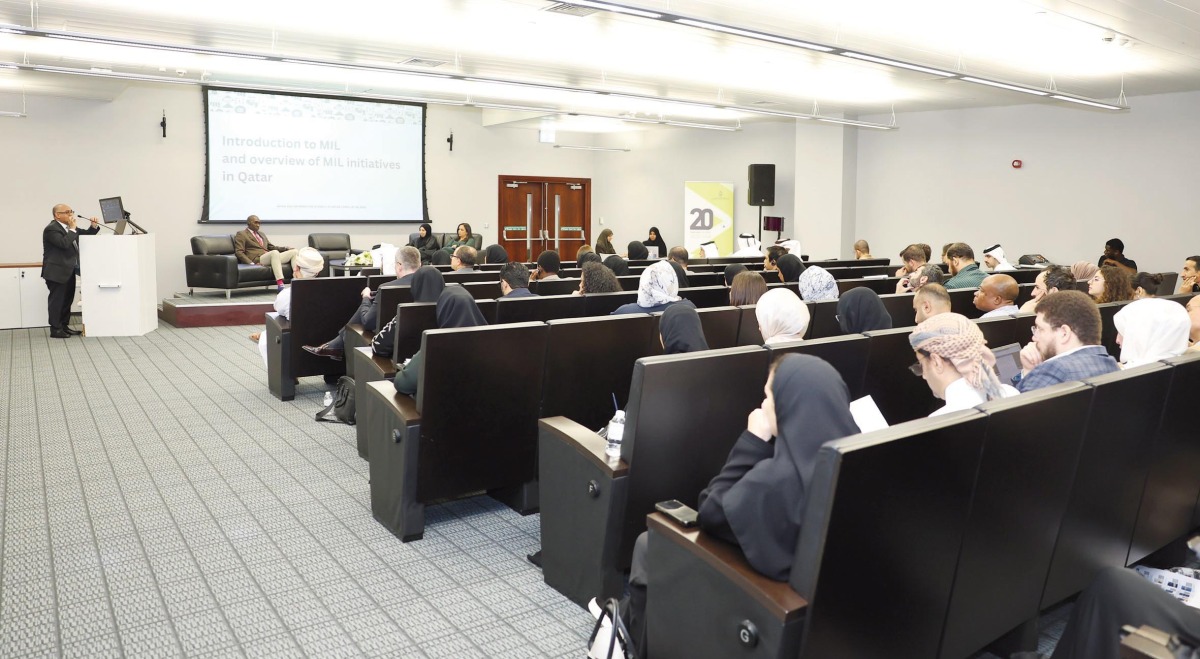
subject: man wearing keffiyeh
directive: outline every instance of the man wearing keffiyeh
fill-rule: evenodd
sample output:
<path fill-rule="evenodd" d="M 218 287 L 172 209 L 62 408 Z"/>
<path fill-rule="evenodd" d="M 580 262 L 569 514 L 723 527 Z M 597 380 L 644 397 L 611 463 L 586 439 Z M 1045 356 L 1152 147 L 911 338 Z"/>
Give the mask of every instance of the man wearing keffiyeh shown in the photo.
<path fill-rule="evenodd" d="M 912 370 L 925 379 L 934 395 L 946 401 L 946 405 L 934 412 L 931 416 L 974 407 L 989 400 L 1016 395 L 1018 390 L 1000 382 L 994 368 L 996 361 L 979 327 L 963 316 L 955 313 L 943 313 L 931 317 L 918 325 L 910 336 L 910 344 L 916 353 L 917 361 Z"/>

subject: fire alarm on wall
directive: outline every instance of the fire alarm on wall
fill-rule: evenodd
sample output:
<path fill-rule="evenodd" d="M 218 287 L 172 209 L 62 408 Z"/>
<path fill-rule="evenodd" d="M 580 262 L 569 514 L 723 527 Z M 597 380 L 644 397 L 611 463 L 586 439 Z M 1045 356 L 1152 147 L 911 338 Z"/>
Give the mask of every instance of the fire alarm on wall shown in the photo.
<path fill-rule="evenodd" d="M 1018 160 L 1013 160 L 1011 164 L 1014 169 L 1019 169 L 1023 166 L 1021 165 L 1023 164 L 1021 160 L 1017 159 Z"/>

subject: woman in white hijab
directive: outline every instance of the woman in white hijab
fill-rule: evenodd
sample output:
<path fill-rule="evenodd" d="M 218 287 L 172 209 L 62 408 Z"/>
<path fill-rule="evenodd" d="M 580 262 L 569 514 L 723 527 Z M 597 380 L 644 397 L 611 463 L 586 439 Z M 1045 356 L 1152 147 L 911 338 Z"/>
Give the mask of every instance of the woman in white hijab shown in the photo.
<path fill-rule="evenodd" d="M 1187 350 L 1190 330 L 1190 319 L 1184 307 L 1171 299 L 1147 298 L 1129 303 L 1114 316 L 1114 324 L 1118 331 L 1117 342 L 1121 347 L 1120 360 L 1125 369 L 1150 363 L 1183 354 Z"/>
<path fill-rule="evenodd" d="M 809 325 L 810 315 L 806 304 L 796 293 L 786 288 L 776 288 L 770 290 L 759 299 L 755 308 L 756 318 L 765 344 L 771 344 L 802 339 Z"/>
<path fill-rule="evenodd" d="M 649 313 L 663 311 L 672 303 L 678 302 L 682 299 L 678 294 L 678 280 L 672 267 L 665 261 L 659 261 L 647 267 L 642 273 L 639 280 L 637 303 L 624 304 L 613 311 L 611 315 L 630 313 Z"/>
<path fill-rule="evenodd" d="M 834 276 L 822 267 L 809 265 L 800 276 L 798 282 L 798 288 L 801 298 L 806 301 L 837 300 L 839 296 L 838 287 Z"/>

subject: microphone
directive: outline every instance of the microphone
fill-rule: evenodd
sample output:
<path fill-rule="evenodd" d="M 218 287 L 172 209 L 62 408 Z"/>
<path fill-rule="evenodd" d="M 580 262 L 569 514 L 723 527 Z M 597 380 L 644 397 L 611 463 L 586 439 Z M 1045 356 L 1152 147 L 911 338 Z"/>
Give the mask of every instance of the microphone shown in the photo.
<path fill-rule="evenodd" d="M 77 214 L 75 218 L 84 220 L 89 222 L 96 221 L 98 226 L 109 230 L 115 233 L 115 229 L 109 227 L 101 220 L 97 220 L 94 218 L 90 218 Z"/>

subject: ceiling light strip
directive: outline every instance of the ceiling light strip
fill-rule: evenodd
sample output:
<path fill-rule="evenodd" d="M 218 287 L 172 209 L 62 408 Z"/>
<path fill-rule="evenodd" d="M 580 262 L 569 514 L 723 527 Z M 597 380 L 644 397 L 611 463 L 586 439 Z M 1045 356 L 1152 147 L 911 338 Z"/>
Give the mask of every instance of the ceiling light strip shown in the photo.
<path fill-rule="evenodd" d="M 603 147 L 580 145 L 571 145 L 555 144 L 553 148 L 560 149 L 585 150 L 590 151 L 617 152 L 628 152 L 632 149 L 626 148 Z"/>
<path fill-rule="evenodd" d="M 1051 94 L 1050 98 L 1109 110 L 1123 110 L 1128 108 L 1117 105 L 1094 101 L 1088 99 L 1058 94 Z"/>
<path fill-rule="evenodd" d="M 944 70 L 903 61 L 806 41 L 794 39 L 780 35 L 695 19 L 680 15 L 661 13 L 655 20 L 713 31 L 806 49 L 907 70 L 931 74 L 947 78 L 960 78 L 964 81 L 1043 97 L 1051 96 L 1051 92 Z M 1062 96 L 1061 100 L 1112 110 L 1127 110 L 1127 106 L 1110 104 L 1082 97 Z M 614 3 L 592 2 L 586 6 L 622 13 L 645 10 Z"/>

